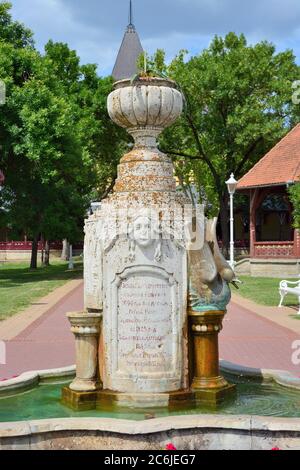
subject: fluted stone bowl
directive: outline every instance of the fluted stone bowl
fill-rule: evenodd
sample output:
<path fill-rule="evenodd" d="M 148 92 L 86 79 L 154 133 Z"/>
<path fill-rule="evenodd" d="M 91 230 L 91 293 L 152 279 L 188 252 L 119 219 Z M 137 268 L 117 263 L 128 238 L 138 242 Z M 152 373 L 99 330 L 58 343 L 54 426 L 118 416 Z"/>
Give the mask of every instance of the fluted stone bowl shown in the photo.
<path fill-rule="evenodd" d="M 171 80 L 153 77 L 147 77 L 145 78 L 140 78 L 133 82 L 129 80 L 122 80 L 115 83 L 113 92 L 109 95 L 107 104 L 110 117 L 116 124 L 127 129 L 149 127 L 161 129 L 165 128 L 173 124 L 183 111 L 183 97 L 180 91 L 176 87 L 176 83 Z"/>

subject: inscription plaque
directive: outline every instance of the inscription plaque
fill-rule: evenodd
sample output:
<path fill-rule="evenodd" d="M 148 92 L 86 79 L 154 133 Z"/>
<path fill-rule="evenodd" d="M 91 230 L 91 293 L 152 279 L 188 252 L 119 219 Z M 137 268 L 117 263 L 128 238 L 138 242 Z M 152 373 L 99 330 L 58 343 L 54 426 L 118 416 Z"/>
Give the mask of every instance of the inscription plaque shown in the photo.
<path fill-rule="evenodd" d="M 147 373 L 155 373 L 172 369 L 172 313 L 173 309 L 172 294 L 172 288 L 167 280 L 157 276 L 141 275 L 136 275 L 122 281 L 118 289 L 118 368 L 120 372 L 133 368 L 136 372 Z"/>
<path fill-rule="evenodd" d="M 183 375 L 185 364 L 183 356 L 185 319 L 186 285 L 183 270 L 185 274 L 185 253 L 179 248 L 175 251 L 164 249 L 165 255 L 160 263 L 153 261 L 155 245 L 142 250 L 137 246 L 135 252 L 135 260 L 138 264 L 124 266 L 128 261 L 126 255 L 122 256 L 128 245 L 127 241 L 117 240 L 117 244 L 107 253 L 104 262 L 104 277 L 107 281 L 104 286 L 104 301 L 103 334 L 105 340 L 101 354 L 105 362 L 101 377 L 105 389 L 122 392 L 148 393 L 177 391 L 185 386 Z M 115 273 L 110 267 L 115 266 Z M 118 255 L 118 266 L 115 261 Z"/>

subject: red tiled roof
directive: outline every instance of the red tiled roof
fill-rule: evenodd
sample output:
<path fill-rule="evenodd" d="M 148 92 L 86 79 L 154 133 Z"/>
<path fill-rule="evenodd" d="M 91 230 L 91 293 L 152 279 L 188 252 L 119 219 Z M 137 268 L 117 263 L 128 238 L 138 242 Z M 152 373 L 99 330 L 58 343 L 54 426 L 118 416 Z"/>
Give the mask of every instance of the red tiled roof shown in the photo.
<path fill-rule="evenodd" d="M 238 181 L 238 189 L 254 188 L 264 186 L 270 186 L 284 184 L 291 182 L 300 181 L 300 122 L 276 145 L 245 175 Z"/>

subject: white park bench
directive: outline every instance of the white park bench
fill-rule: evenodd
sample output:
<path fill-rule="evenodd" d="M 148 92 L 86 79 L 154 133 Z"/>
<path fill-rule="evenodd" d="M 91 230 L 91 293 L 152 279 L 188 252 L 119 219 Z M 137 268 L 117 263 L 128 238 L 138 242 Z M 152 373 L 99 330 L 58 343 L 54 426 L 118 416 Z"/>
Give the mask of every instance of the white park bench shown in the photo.
<path fill-rule="evenodd" d="M 281 298 L 279 305 L 279 307 L 282 307 L 282 304 L 284 299 L 287 294 L 291 294 L 297 296 L 299 300 L 299 308 L 298 315 L 300 315 L 300 280 L 295 282 L 284 280 L 280 282 L 279 291 Z"/>

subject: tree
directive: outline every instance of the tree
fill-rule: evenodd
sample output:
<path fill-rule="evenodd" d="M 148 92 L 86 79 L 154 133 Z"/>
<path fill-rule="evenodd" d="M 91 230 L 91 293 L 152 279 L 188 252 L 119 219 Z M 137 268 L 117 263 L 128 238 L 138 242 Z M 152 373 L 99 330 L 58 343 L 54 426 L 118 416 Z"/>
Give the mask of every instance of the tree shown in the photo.
<path fill-rule="evenodd" d="M 95 180 L 93 197 L 100 200 L 110 192 L 114 184 L 119 160 L 126 149 L 130 139 L 127 132 L 112 122 L 107 111 L 107 98 L 113 87 L 113 79 L 109 77 L 98 77 L 96 64 L 91 64 L 80 66 L 78 57 L 75 52 L 70 50 L 66 44 L 56 43 L 49 41 L 45 48 L 46 54 L 45 58 L 48 64 L 48 68 L 53 71 L 53 75 L 63 85 L 64 93 L 71 99 L 77 110 L 78 137 L 84 148 L 86 158 L 90 158 L 93 168 L 93 176 Z"/>
<path fill-rule="evenodd" d="M 187 182 L 193 181 L 198 187 L 204 186 L 206 194 L 220 214 L 223 243 L 227 248 L 229 243 L 228 224 L 228 195 L 225 182 L 232 171 L 239 180 L 289 129 L 293 107 L 292 102 L 292 83 L 299 75 L 299 68 L 296 64 L 292 50 L 276 54 L 274 45 L 264 42 L 249 46 L 243 35 L 238 36 L 230 32 L 225 38 L 215 37 L 208 48 L 198 55 L 186 61 L 186 52 L 182 51 L 167 68 L 167 74 L 177 82 L 186 99 L 186 109 L 181 119 L 173 126 L 164 132 L 160 141 L 162 150 L 173 156 L 178 176 Z"/>
<path fill-rule="evenodd" d="M 291 201 L 293 205 L 293 211 L 294 227 L 299 230 L 300 230 L 300 184 L 299 182 L 294 185 L 289 187 L 289 196 Z"/>
<path fill-rule="evenodd" d="M 5 28 L 0 29 L 0 78 L 5 82 L 7 90 L 7 100 L 1 111 L 0 120 L 1 166 L 6 176 L 6 185 L 0 196 L 2 200 L 2 217 L 9 221 L 12 228 L 22 228 L 33 241 L 31 263 L 31 268 L 36 268 L 38 239 L 42 236 L 45 241 L 67 238 L 72 242 L 82 238 L 83 219 L 92 197 L 97 198 L 111 187 L 119 153 L 125 144 L 119 137 L 125 133 L 119 129 L 110 121 L 106 109 L 106 98 L 112 87 L 112 80 L 99 78 L 94 64 L 81 66 L 78 56 L 64 44 L 49 42 L 45 48 L 45 54 L 41 55 L 33 48 L 32 34 L 26 29 L 20 34 L 20 25 L 12 21 L 8 13 L 9 5 L 5 3 L 6 7 L 0 10 L 0 22 L 5 23 Z M 7 34 L 15 28 L 19 34 Z"/>
<path fill-rule="evenodd" d="M 56 88 L 51 89 L 43 78 L 45 73 L 45 61 L 35 50 L 18 50 L 4 43 L 0 48 L 0 58 L 6 61 L 7 81 L 7 101 L 3 108 L 4 114 L 2 123 L 3 145 L 2 156 L 7 177 L 5 190 L 3 194 L 9 202 L 12 225 L 21 226 L 33 239 L 31 267 L 35 269 L 37 262 L 37 244 L 42 232 L 48 241 L 49 236 L 56 237 L 61 230 L 65 236 L 71 231 L 75 234 L 72 212 L 79 211 L 84 217 L 84 199 L 79 196 L 84 196 L 89 189 L 87 176 L 88 164 L 83 158 L 83 152 L 76 131 L 76 114 L 71 102 L 63 94 L 63 89 L 59 94 L 57 82 L 52 78 Z M 26 70 L 26 79 L 21 84 L 15 79 L 16 75 L 15 61 L 23 66 L 22 59 L 28 62 Z M 5 47 L 5 56 L 1 52 L 1 47 Z M 7 63 L 10 59 L 11 71 Z"/>
<path fill-rule="evenodd" d="M 2 2 L 0 5 L 0 34 L 1 40 L 11 44 L 16 47 L 20 48 L 28 46 L 33 46 L 33 35 L 31 31 L 22 24 L 16 21 L 12 21 L 9 11 L 13 5 L 9 2 Z"/>

